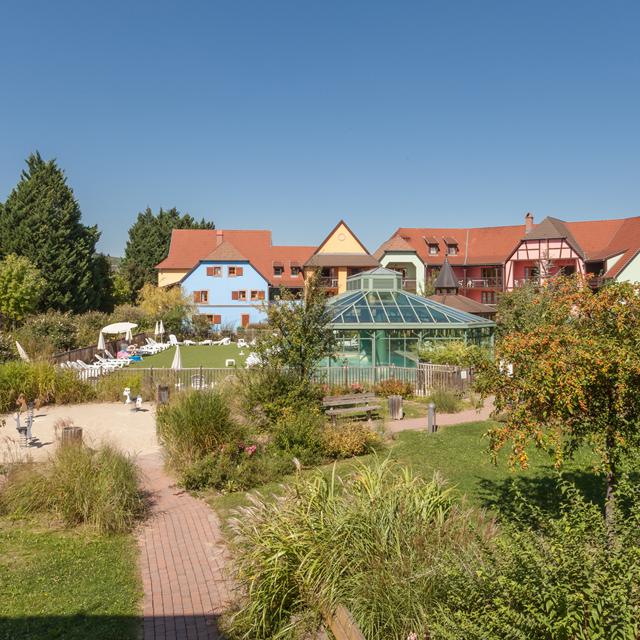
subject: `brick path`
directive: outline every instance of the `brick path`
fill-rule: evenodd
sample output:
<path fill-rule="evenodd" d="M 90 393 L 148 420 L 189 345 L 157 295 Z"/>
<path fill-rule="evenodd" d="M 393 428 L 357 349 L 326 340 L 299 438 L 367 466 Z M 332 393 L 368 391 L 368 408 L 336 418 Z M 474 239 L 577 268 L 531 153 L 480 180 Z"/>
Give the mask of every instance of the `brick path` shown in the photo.
<path fill-rule="evenodd" d="M 141 571 L 144 590 L 143 610 L 144 620 L 144 640 L 217 640 L 221 638 L 216 626 L 216 618 L 230 601 L 230 583 L 224 571 L 229 557 L 223 540 L 217 516 L 205 503 L 174 486 L 174 481 L 164 472 L 160 454 L 152 454 L 138 458 L 145 477 L 146 488 L 152 492 L 154 501 L 152 514 L 139 533 Z"/>

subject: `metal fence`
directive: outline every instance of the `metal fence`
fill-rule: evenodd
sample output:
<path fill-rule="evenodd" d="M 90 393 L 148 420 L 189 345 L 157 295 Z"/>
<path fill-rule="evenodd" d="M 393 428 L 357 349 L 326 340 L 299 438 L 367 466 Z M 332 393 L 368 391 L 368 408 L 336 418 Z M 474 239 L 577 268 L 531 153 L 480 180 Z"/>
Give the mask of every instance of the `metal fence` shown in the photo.
<path fill-rule="evenodd" d="M 372 386 L 381 381 L 393 379 L 409 383 L 413 386 L 416 395 L 423 396 L 429 395 L 434 389 L 445 389 L 463 392 L 468 389 L 472 381 L 472 371 L 455 366 L 428 364 L 423 363 L 414 368 L 393 366 L 367 367 L 355 367 L 343 366 L 318 368 L 313 378 L 319 383 L 346 387 L 356 384 Z M 123 381 L 123 386 L 130 382 L 132 377 L 140 376 L 140 382 L 146 386 L 164 385 L 186 389 L 191 388 L 211 388 L 231 376 L 235 376 L 238 370 L 234 368 L 213 368 L 199 367 L 176 370 L 168 368 L 152 368 L 125 367 L 100 375 L 90 371 L 78 371 L 78 375 L 82 380 L 94 383 L 103 376 L 120 377 Z"/>

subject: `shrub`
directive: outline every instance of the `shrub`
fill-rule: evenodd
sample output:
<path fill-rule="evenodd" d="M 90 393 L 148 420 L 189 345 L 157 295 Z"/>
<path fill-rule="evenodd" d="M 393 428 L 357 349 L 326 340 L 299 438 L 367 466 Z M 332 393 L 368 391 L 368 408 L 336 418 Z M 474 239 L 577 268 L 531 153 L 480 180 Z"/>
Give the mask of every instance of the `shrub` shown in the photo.
<path fill-rule="evenodd" d="M 363 455 L 374 451 L 380 443 L 380 439 L 378 435 L 372 431 L 365 423 L 359 422 L 351 422 L 334 427 L 327 427 L 324 434 L 324 449 L 326 454 L 332 458 L 346 458 Z"/>
<path fill-rule="evenodd" d="M 461 398 L 458 393 L 444 389 L 440 389 L 432 392 L 428 399 L 429 402 L 433 402 L 436 406 L 436 411 L 444 413 L 456 413 L 462 410 L 463 406 Z"/>
<path fill-rule="evenodd" d="M 199 391 L 176 395 L 169 404 L 159 408 L 156 421 L 158 434 L 164 445 L 169 463 L 175 470 L 181 471 L 194 462 L 213 452 L 223 444 L 241 439 L 243 434 L 241 429 L 231 416 L 227 397 L 219 391 Z"/>
<path fill-rule="evenodd" d="M 49 311 L 46 313 L 29 316 L 16 333 L 16 337 L 32 357 L 36 355 L 48 356 L 55 352 L 67 351 L 77 346 L 77 331 L 75 317 L 70 313 L 63 313 L 56 311 Z M 96 334 L 94 340 L 98 339 Z"/>
<path fill-rule="evenodd" d="M 425 620 L 428 603 L 439 588 L 437 573 L 432 569 L 446 549 L 454 549 L 466 560 L 470 560 L 477 533 L 488 536 L 488 529 L 474 513 L 463 511 L 454 505 L 439 481 L 426 482 L 388 461 L 376 462 L 370 467 L 358 464 L 355 474 L 344 482 L 318 474 L 310 478 L 302 478 L 275 502 L 255 500 L 253 506 L 239 510 L 230 523 L 235 535 L 237 579 L 248 596 L 232 624 L 239 637 L 258 639 L 285 637 L 285 631 L 300 626 L 307 613 L 333 609 L 337 603 L 345 605 L 354 615 L 366 638 L 406 638 L 415 628 L 415 622 Z"/>
<path fill-rule="evenodd" d="M 475 564 L 466 566 L 453 556 L 443 570 L 443 580 L 447 589 L 447 596 L 436 610 L 431 628 L 434 636 L 444 640 L 498 638 L 558 639 L 573 638 L 606 638 L 622 640 L 636 640 L 640 631 L 640 514 L 636 497 L 629 513 L 618 512 L 616 538 L 613 545 L 599 507 L 586 500 L 574 486 L 564 483 L 562 487 L 565 494 L 559 517 L 551 517 L 519 499 L 522 517 L 506 526 L 505 534 L 492 545 L 485 548 Z"/>
<path fill-rule="evenodd" d="M 322 389 L 323 395 L 328 396 L 351 395 L 363 393 L 367 392 L 370 388 L 366 384 L 357 382 L 346 385 L 328 384 L 322 384 Z"/>
<path fill-rule="evenodd" d="M 256 487 L 281 478 L 295 469 L 291 457 L 274 448 L 240 442 L 224 445 L 215 451 L 198 460 L 186 468 L 181 477 L 181 482 L 188 490 L 196 490 L 211 488 L 224 492 L 246 491 Z"/>
<path fill-rule="evenodd" d="M 405 398 L 411 397 L 413 394 L 413 385 L 409 382 L 404 382 L 393 378 L 378 382 L 375 386 L 375 390 L 376 394 L 386 397 L 393 395 L 399 395 Z"/>
<path fill-rule="evenodd" d="M 91 385 L 78 379 L 73 371 L 56 368 L 52 364 L 45 362 L 32 362 L 10 361 L 0 365 L 0 412 L 7 412 L 14 409 L 16 400 L 22 392 L 30 402 L 37 400 L 42 404 L 54 402 L 62 404 L 87 401 L 95 398 L 95 392 Z"/>
<path fill-rule="evenodd" d="M 17 355 L 14 345 L 14 343 L 9 334 L 5 332 L 0 330 L 0 363 L 15 359 Z"/>
<path fill-rule="evenodd" d="M 132 398 L 141 394 L 144 398 L 149 399 L 153 397 L 153 392 L 151 388 L 143 387 L 143 373 L 130 370 L 115 371 L 113 374 L 99 377 L 95 387 L 96 397 L 99 401 L 112 402 L 123 401 L 123 391 L 126 387 L 130 388 Z"/>
<path fill-rule="evenodd" d="M 98 311 L 90 311 L 73 317 L 76 327 L 76 331 L 75 346 L 79 347 L 83 347 L 96 344 L 101 328 L 109 324 L 109 316 L 105 313 Z"/>
<path fill-rule="evenodd" d="M 300 411 L 289 410 L 284 413 L 272 428 L 273 443 L 276 447 L 289 455 L 289 459 L 296 457 L 303 465 L 312 465 L 320 463 L 324 455 L 324 416 L 317 410 L 308 409 Z"/>
<path fill-rule="evenodd" d="M 129 531 L 144 512 L 144 502 L 139 487 L 139 474 L 137 466 L 133 460 L 112 446 L 105 445 L 95 450 L 81 444 L 69 444 L 59 447 L 47 463 L 39 464 L 30 463 L 17 465 L 11 469 L 0 492 L 0 511 L 16 516 L 38 513 L 47 513 L 61 520 L 66 526 L 89 525 L 101 533 L 113 533 Z"/>
<path fill-rule="evenodd" d="M 488 350 L 477 345 L 469 344 L 459 341 L 443 341 L 445 342 L 428 343 L 422 346 L 419 350 L 419 354 L 421 361 L 437 364 L 445 364 L 463 367 L 470 367 L 475 366 L 488 358 L 490 354 Z"/>
<path fill-rule="evenodd" d="M 322 386 L 300 380 L 295 374 L 280 369 L 262 368 L 255 368 L 239 372 L 237 379 L 238 384 L 237 388 L 246 417 L 259 428 L 266 428 L 275 423 L 290 410 L 301 411 L 308 409 L 319 409 L 323 394 Z"/>

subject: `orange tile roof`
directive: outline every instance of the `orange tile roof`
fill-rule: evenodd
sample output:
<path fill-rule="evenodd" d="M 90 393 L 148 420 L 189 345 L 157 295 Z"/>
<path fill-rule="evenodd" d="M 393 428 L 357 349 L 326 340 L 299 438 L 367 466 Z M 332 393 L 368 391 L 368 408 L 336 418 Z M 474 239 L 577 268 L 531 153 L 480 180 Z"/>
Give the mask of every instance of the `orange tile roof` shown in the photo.
<path fill-rule="evenodd" d="M 291 277 L 290 262 L 302 264 L 315 252 L 315 247 L 301 246 L 273 246 L 271 232 L 267 230 L 194 230 L 174 229 L 172 233 L 169 254 L 155 269 L 193 269 L 201 260 L 248 260 L 267 281 L 274 286 L 283 285 L 293 287 L 302 285 L 302 276 Z M 282 277 L 275 277 L 273 273 L 274 262 L 283 262 L 286 268 Z"/>
<path fill-rule="evenodd" d="M 380 246 L 377 253 L 386 249 L 393 238 L 398 237 L 415 249 L 424 263 L 430 265 L 441 265 L 446 257 L 453 266 L 503 264 L 510 256 L 520 242 L 528 236 L 534 238 L 541 234 L 546 238 L 554 228 L 561 234 L 576 244 L 586 261 L 597 261 L 624 254 L 605 276 L 614 278 L 640 250 L 640 216 L 630 218 L 589 221 L 567 222 L 552 218 L 546 218 L 525 235 L 525 225 L 471 228 L 398 228 L 391 238 Z M 447 255 L 443 248 L 445 238 L 456 240 L 458 247 L 458 255 Z M 434 238 L 441 244 L 441 251 L 436 255 L 429 255 L 427 241 Z"/>

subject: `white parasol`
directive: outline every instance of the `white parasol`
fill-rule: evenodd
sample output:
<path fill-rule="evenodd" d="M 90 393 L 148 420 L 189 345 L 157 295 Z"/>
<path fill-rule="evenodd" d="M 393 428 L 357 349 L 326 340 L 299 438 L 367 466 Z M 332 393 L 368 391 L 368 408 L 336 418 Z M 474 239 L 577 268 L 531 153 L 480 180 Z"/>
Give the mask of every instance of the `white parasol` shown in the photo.
<path fill-rule="evenodd" d="M 182 369 L 181 355 L 179 346 L 176 346 L 176 348 L 174 356 L 172 363 L 171 368 L 175 370 L 179 370 Z"/>
<path fill-rule="evenodd" d="M 103 350 L 105 349 L 104 335 L 118 335 L 124 333 L 127 341 L 132 341 L 132 330 L 138 326 L 137 324 L 128 322 L 117 322 L 103 327 L 100 332 L 98 344 L 98 349 Z"/>
<path fill-rule="evenodd" d="M 25 350 L 20 343 L 16 341 L 16 348 L 20 357 L 23 361 L 28 362 L 31 360 Z"/>

